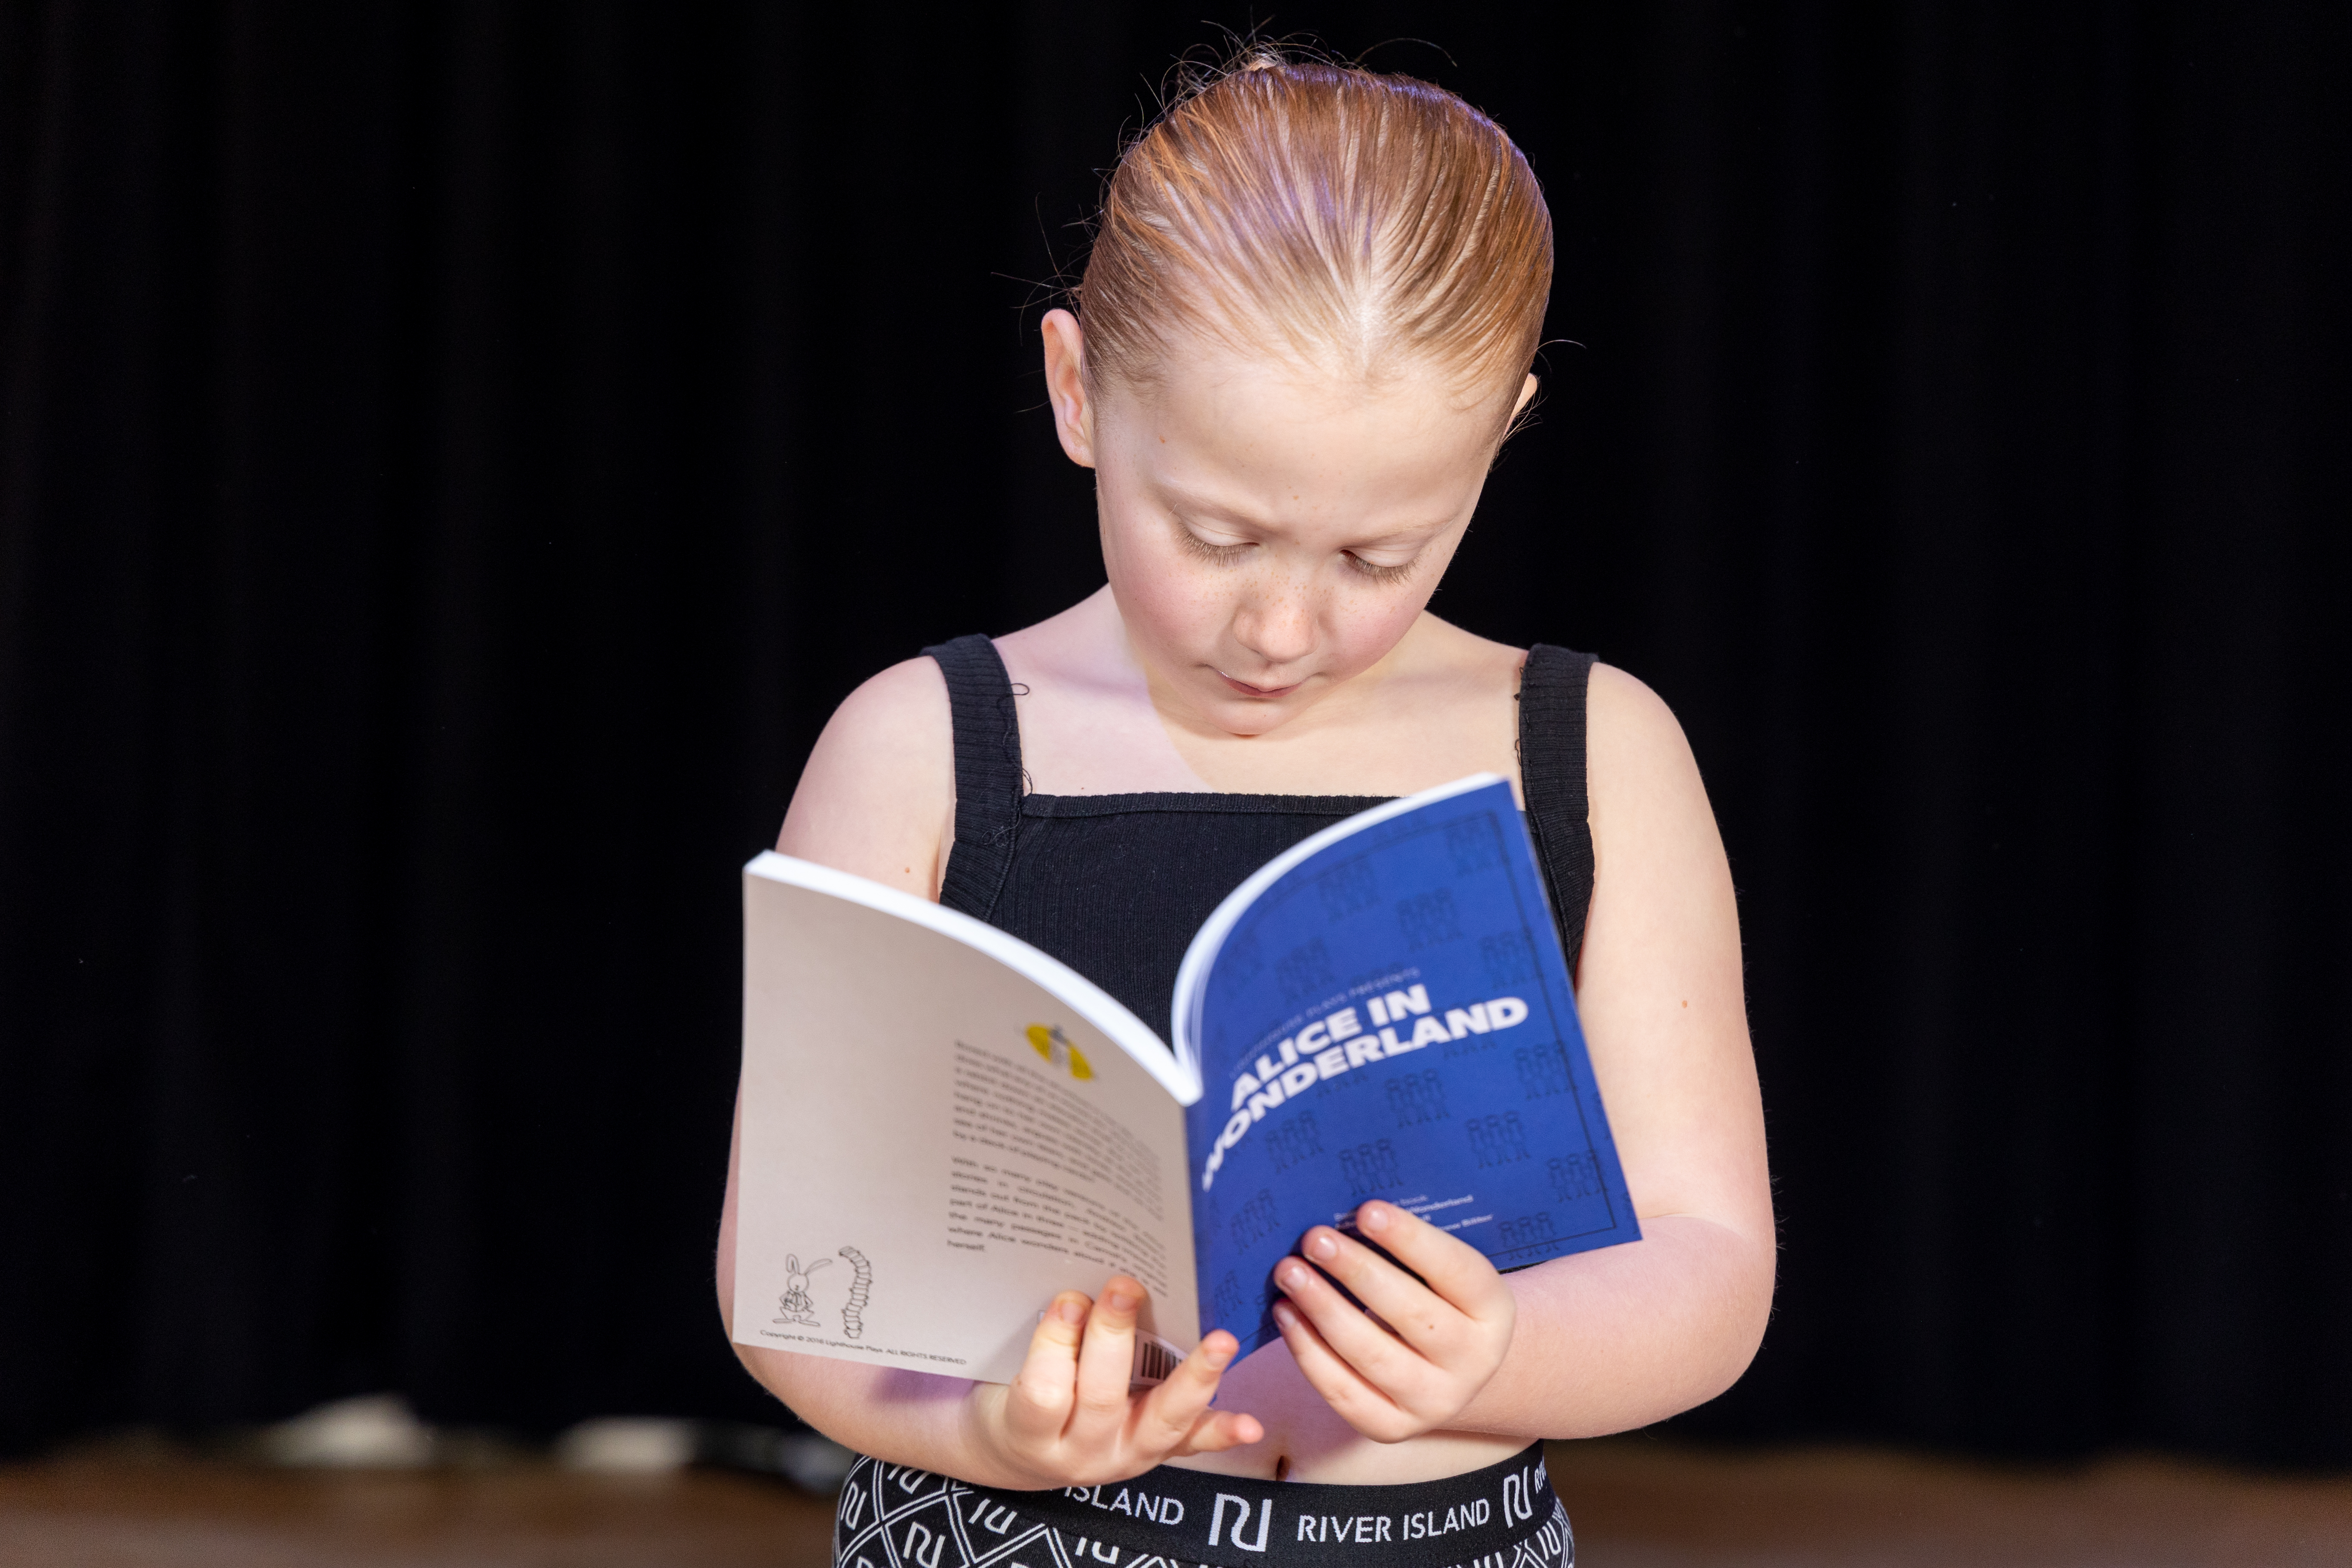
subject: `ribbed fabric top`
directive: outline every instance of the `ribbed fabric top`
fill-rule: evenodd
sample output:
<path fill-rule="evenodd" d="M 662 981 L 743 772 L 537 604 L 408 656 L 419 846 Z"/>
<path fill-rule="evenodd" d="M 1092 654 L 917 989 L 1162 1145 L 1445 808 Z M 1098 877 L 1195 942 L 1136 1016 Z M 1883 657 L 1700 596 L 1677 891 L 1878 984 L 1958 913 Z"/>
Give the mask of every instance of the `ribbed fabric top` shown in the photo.
<path fill-rule="evenodd" d="M 986 921 L 998 903 L 1013 861 L 1025 788 L 1013 687 L 990 638 L 971 635 L 924 651 L 940 664 L 950 693 L 956 795 L 954 838 L 940 901 Z"/>
<path fill-rule="evenodd" d="M 1087 976 L 1158 1030 L 1168 1028 L 1176 973 L 1192 935 L 1229 892 L 1267 861 L 1313 833 L 1391 797 L 1171 792 L 1056 796 L 1026 792 L 1013 684 L 990 638 L 972 635 L 924 650 L 942 669 L 950 698 L 957 792 L 954 836 L 940 901 L 1029 942 Z M 1522 678 L 1518 732 L 1523 793 L 1564 950 L 1572 969 L 1580 946 L 1594 871 L 1585 784 L 1585 693 L 1593 657 L 1540 644 L 1530 651 Z"/>
<path fill-rule="evenodd" d="M 1590 829 L 1587 783 L 1586 699 L 1594 655 L 1539 643 L 1530 647 L 1522 673 L 1518 737 L 1522 793 L 1538 859 L 1544 872 L 1563 950 L 1572 972 L 1579 953 L 1591 897 L 1595 863 Z"/>

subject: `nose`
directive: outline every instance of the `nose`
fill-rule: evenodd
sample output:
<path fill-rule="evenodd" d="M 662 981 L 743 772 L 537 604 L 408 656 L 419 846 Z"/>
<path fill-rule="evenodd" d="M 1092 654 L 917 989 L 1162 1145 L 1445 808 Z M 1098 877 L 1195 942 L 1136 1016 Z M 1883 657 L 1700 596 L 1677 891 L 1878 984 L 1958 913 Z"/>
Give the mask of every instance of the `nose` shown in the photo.
<path fill-rule="evenodd" d="M 1255 584 L 1240 605 L 1232 627 L 1235 638 L 1248 651 L 1269 666 L 1278 667 L 1302 660 L 1313 652 L 1317 643 L 1317 613 L 1308 584 L 1284 575 Z"/>

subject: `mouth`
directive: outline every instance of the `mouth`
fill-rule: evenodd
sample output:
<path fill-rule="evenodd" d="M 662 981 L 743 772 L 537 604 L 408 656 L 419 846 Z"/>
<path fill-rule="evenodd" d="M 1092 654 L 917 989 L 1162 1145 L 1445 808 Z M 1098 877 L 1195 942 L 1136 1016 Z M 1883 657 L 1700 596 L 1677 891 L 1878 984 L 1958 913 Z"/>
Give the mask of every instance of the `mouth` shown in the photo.
<path fill-rule="evenodd" d="M 1235 691 L 1246 697 L 1263 700 L 1278 699 L 1297 689 L 1301 683 L 1297 682 L 1277 686 L 1258 686 L 1236 679 L 1218 670 L 1221 679 Z"/>

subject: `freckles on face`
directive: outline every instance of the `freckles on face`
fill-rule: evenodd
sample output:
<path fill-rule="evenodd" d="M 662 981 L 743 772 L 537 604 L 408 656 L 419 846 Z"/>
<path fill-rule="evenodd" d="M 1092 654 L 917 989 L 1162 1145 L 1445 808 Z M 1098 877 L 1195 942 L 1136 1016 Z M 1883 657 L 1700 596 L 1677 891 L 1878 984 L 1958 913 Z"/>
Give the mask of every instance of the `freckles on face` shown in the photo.
<path fill-rule="evenodd" d="M 1189 689 L 1253 732 L 1285 716 L 1248 709 L 1295 702 L 1369 668 L 1396 645 L 1423 609 L 1475 505 L 1498 429 L 1496 408 L 1470 404 L 1436 378 L 1402 377 L 1376 387 L 1307 374 L 1279 363 L 1201 355 L 1172 363 L 1164 382 L 1144 389 L 1113 388 L 1097 402 L 1095 442 L 1106 566 L 1132 643 L 1158 677 Z"/>

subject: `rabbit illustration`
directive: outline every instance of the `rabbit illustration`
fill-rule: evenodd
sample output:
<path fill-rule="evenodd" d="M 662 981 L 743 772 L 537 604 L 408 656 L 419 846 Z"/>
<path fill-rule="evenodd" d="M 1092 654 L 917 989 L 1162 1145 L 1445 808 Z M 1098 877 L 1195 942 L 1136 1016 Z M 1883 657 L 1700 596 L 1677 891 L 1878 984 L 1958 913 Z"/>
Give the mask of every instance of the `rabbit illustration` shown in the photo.
<path fill-rule="evenodd" d="M 815 1270 L 829 1266 L 833 1259 L 829 1258 L 817 1258 L 803 1270 L 795 1253 L 786 1258 L 789 1289 L 779 1298 L 782 1314 L 774 1321 L 813 1327 L 822 1326 L 814 1313 L 815 1304 L 810 1288 L 810 1278 Z"/>

